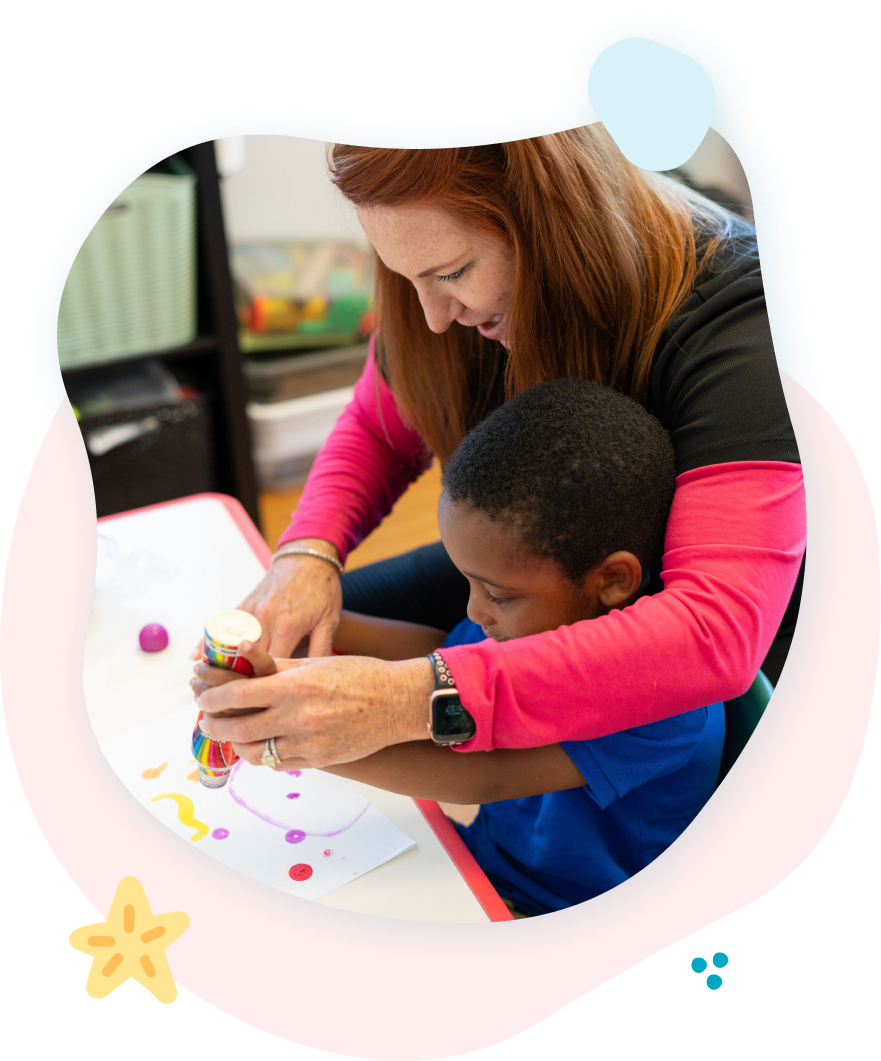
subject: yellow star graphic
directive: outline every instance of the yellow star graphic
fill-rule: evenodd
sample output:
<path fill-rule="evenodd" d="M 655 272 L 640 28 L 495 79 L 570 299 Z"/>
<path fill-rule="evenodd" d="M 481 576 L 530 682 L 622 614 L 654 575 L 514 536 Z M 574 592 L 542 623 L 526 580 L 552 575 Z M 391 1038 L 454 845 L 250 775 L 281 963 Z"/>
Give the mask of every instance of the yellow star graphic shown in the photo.
<path fill-rule="evenodd" d="M 177 997 L 177 991 L 164 950 L 190 927 L 188 914 L 180 911 L 158 915 L 153 914 L 141 883 L 135 877 L 125 877 L 120 881 L 106 922 L 77 928 L 68 939 L 75 949 L 94 957 L 86 987 L 88 994 L 96 998 L 104 998 L 130 977 L 140 982 L 162 1003 L 171 1003 Z"/>

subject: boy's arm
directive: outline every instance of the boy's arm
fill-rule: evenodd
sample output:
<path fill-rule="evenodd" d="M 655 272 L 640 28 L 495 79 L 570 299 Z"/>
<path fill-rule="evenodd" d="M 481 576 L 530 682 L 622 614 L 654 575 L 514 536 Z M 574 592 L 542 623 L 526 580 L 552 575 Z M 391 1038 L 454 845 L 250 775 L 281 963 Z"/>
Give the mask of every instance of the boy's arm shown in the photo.
<path fill-rule="evenodd" d="M 362 615 L 343 610 L 333 644 L 334 650 L 340 654 L 367 656 L 391 661 L 410 660 L 426 655 L 441 647 L 447 635 L 441 630 L 417 624 Z"/>
<path fill-rule="evenodd" d="M 361 760 L 323 768 L 328 772 L 404 795 L 462 805 L 492 802 L 548 793 L 583 786 L 585 779 L 560 744 L 528 749 L 500 749 L 463 755 L 425 740 L 390 746 Z"/>
<path fill-rule="evenodd" d="M 343 610 L 333 642 L 333 650 L 339 654 L 366 656 L 392 661 L 410 660 L 426 655 L 441 647 L 447 635 L 442 630 L 407 622 L 362 615 Z M 292 654 L 292 658 L 304 658 L 308 656 L 309 638 L 305 637 Z"/>

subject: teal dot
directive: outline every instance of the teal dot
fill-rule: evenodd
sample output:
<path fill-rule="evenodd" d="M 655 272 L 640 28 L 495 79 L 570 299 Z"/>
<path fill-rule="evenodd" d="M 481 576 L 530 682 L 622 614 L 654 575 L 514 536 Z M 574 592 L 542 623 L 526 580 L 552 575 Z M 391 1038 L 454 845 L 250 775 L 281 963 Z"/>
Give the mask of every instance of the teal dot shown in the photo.
<path fill-rule="evenodd" d="M 722 985 L 722 978 L 716 974 L 712 974 L 707 979 L 707 986 L 712 990 L 716 990 Z"/>
<path fill-rule="evenodd" d="M 707 963 L 702 957 L 696 957 L 691 964 L 691 968 L 697 973 L 702 973 L 707 967 Z"/>
<path fill-rule="evenodd" d="M 713 965 L 717 968 L 722 968 L 726 966 L 729 960 L 727 955 L 722 952 L 717 952 L 712 959 Z"/>

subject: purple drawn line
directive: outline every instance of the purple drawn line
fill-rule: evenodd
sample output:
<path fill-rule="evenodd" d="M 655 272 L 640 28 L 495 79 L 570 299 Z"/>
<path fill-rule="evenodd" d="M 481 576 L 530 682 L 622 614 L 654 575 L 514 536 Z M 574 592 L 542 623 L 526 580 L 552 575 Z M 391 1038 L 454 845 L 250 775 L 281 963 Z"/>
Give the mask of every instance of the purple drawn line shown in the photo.
<path fill-rule="evenodd" d="M 239 760 L 233 767 L 229 775 L 228 790 L 233 799 L 241 806 L 248 811 L 257 816 L 267 823 L 287 831 L 289 826 L 274 819 L 264 814 L 260 811 L 250 806 L 241 796 L 236 793 L 233 783 L 238 771 L 242 764 L 243 760 Z"/>
<path fill-rule="evenodd" d="M 288 832 L 303 832 L 305 836 L 312 836 L 326 838 L 336 836 L 352 827 L 366 812 L 372 805 L 368 802 L 355 818 L 348 824 L 337 830 L 325 833 L 312 833 L 301 830 L 292 830 L 290 826 L 274 819 L 252 807 L 235 791 L 234 780 L 244 760 L 239 760 L 233 767 L 229 775 L 228 790 L 233 799 L 244 809 L 257 816 L 265 822 Z"/>
<path fill-rule="evenodd" d="M 347 825 L 335 831 L 324 833 L 306 833 L 311 836 L 326 838 L 336 836 L 352 827 L 366 812 L 370 808 L 371 804 L 367 803 L 360 813 Z"/>

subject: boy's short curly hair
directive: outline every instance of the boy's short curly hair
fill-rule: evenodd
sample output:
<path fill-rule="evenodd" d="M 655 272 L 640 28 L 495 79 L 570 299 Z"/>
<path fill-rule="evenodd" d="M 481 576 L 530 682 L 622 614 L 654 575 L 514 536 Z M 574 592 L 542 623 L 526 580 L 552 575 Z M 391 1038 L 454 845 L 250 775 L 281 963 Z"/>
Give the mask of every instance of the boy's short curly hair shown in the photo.
<path fill-rule="evenodd" d="M 525 390 L 495 410 L 465 436 L 442 472 L 445 495 L 454 502 L 468 502 L 494 520 L 511 524 L 527 554 L 553 559 L 567 577 L 576 582 L 616 550 L 630 551 L 646 566 L 662 555 L 664 534 L 675 485 L 675 454 L 667 433 L 656 418 L 634 400 L 601 384 L 575 379 L 559 379 Z"/>

